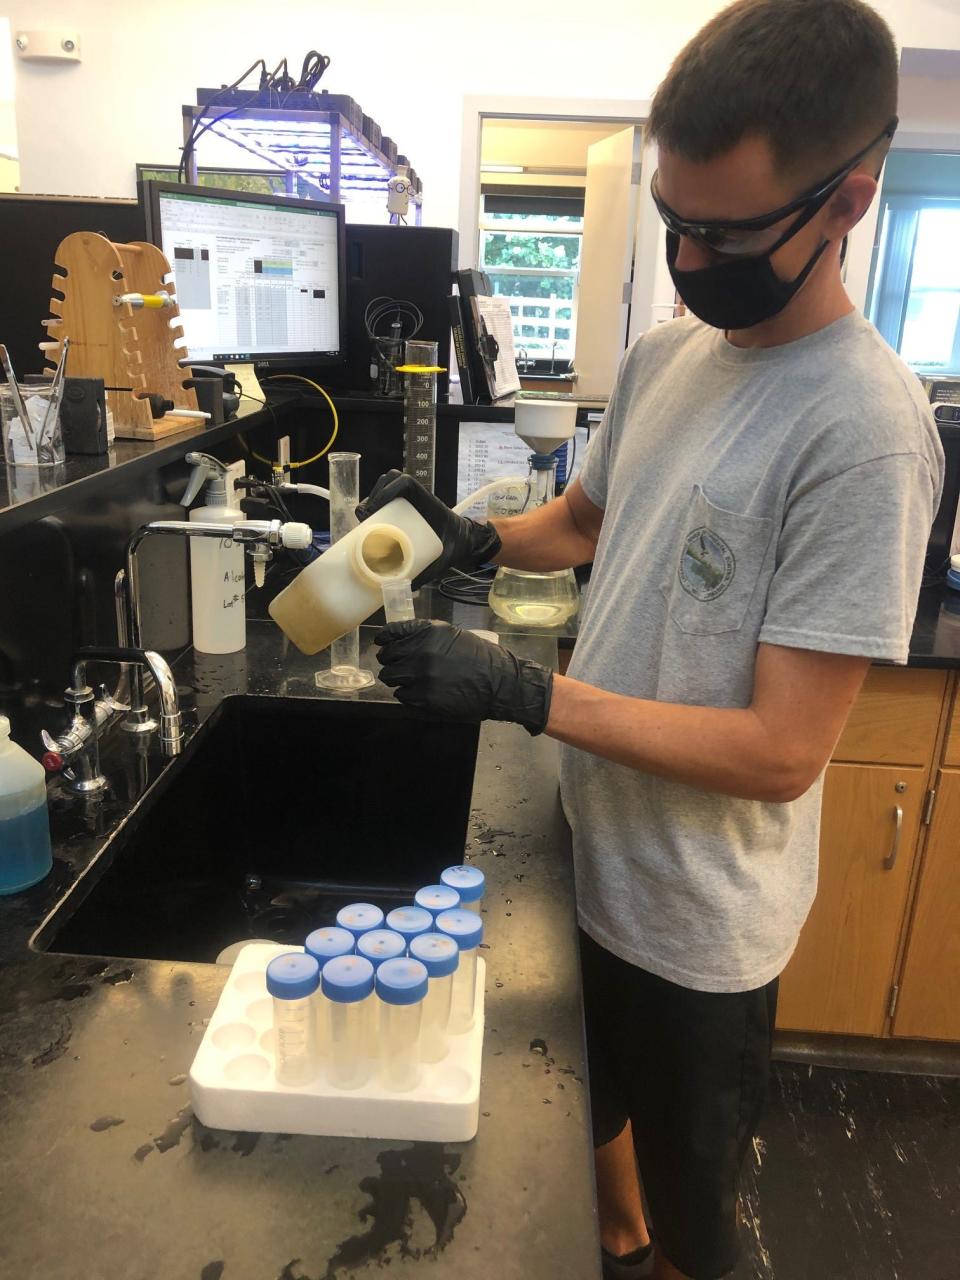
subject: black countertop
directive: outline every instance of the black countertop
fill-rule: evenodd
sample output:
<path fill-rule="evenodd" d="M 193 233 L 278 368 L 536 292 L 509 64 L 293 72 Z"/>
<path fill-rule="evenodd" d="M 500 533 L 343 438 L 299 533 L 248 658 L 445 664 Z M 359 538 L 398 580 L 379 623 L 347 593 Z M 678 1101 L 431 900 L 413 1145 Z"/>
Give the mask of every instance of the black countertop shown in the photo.
<path fill-rule="evenodd" d="M 487 1001 L 480 1130 L 474 1142 L 445 1145 L 210 1131 L 192 1116 L 185 1077 L 227 973 L 216 965 L 39 953 L 28 946 L 31 935 L 131 809 L 125 792 L 141 790 L 164 766 L 151 751 L 137 775 L 126 734 L 107 735 L 105 770 L 119 781 L 116 797 L 86 813 L 78 801 L 54 797 L 55 868 L 43 884 L 0 902 L 0 1114 L 6 1190 L 0 1201 L 0 1275 L 25 1280 L 317 1280 L 392 1262 L 440 1276 L 567 1277 L 586 1280 L 599 1274 L 569 837 L 559 810 L 554 743 L 507 724 L 482 727 L 466 852 L 486 872 Z M 211 663 L 195 678 L 189 657 L 177 666 L 178 683 L 196 686 L 200 718 L 231 693 L 316 698 L 314 672 L 325 663 L 292 652 L 272 625 L 250 622 L 247 650 L 236 660 Z M 556 658 L 555 641 L 517 637 L 512 645 L 543 662 Z M 359 697 L 387 700 L 390 692 L 379 685 Z M 365 629 L 365 665 L 375 664 Z"/>
<path fill-rule="evenodd" d="M 940 584 L 922 588 L 910 644 L 909 666 L 936 668 L 960 668 L 960 593 Z"/>
<path fill-rule="evenodd" d="M 938 583 L 922 588 L 909 649 L 908 667 L 949 669 L 960 667 L 960 593 Z M 529 634 L 554 638 L 560 649 L 573 649 L 577 638 L 579 615 L 560 627 L 538 629 L 514 626 L 501 620 L 488 607 L 448 601 L 434 590 L 431 600 L 432 616 L 454 621 L 463 626 L 495 631 L 512 647 L 515 637 Z"/>
<path fill-rule="evenodd" d="M 103 455 L 68 455 L 64 463 L 48 467 L 19 467 L 0 465 L 0 530 L 4 531 L 34 521 L 74 500 L 93 487 L 104 492 L 113 484 L 124 484 L 140 471 L 151 470 L 183 457 L 188 451 L 213 447 L 249 429 L 275 425 L 277 414 L 283 409 L 282 404 L 272 413 L 261 410 L 214 427 L 188 426 L 185 430 L 154 441 L 117 439 Z"/>

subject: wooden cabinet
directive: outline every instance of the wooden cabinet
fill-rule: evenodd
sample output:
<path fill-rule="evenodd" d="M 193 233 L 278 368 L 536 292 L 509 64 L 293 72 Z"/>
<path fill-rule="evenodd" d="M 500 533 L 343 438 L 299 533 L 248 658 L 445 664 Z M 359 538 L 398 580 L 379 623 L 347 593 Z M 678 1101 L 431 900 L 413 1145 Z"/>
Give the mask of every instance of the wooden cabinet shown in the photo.
<path fill-rule="evenodd" d="M 926 843 L 896 1007 L 893 1029 L 896 1036 L 960 1040 L 960 768 L 945 768 L 938 773 L 930 830 Z"/>
<path fill-rule="evenodd" d="M 911 881 L 911 873 L 924 804 L 926 772 L 921 766 L 869 766 L 832 763 L 825 779 L 818 894 L 794 956 L 781 977 L 778 1024 L 782 1028 L 879 1036 L 883 1033 L 895 971 L 899 938 Z"/>
<path fill-rule="evenodd" d="M 934 751 L 949 672 L 944 671 L 875 666 L 870 669 L 833 755 L 834 761 L 929 765 Z"/>
<path fill-rule="evenodd" d="M 954 692 L 955 677 L 947 671 L 875 666 L 870 671 L 836 749 L 825 780 L 818 894 L 794 955 L 782 975 L 778 1027 L 793 1031 L 960 1040 L 960 825 L 960 696 Z M 899 842 L 895 861 L 890 856 L 899 823 Z"/>
<path fill-rule="evenodd" d="M 955 695 L 944 754 L 943 763 L 947 766 L 960 766 L 960 689 Z"/>

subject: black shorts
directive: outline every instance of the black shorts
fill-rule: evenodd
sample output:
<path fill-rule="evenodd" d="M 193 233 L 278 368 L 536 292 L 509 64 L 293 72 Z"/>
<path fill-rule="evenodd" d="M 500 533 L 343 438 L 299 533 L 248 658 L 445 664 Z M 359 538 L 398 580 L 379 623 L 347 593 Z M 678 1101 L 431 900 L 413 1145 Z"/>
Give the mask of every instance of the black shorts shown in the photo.
<path fill-rule="evenodd" d="M 638 1165 L 657 1243 L 672 1264 L 694 1280 L 718 1280 L 733 1270 L 738 1258 L 738 1198 L 740 1169 L 760 1115 L 768 1081 L 778 982 L 742 993 L 705 993 L 681 987 L 636 967 L 611 954 L 581 931 L 580 939 L 594 1141 L 597 1147 L 612 1141 L 631 1120 Z"/>

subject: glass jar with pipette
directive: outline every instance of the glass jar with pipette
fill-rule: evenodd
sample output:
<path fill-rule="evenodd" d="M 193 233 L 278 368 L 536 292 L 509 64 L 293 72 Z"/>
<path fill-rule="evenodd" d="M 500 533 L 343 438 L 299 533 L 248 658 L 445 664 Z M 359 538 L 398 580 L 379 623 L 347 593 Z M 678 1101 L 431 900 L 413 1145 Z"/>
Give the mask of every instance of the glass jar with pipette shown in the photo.
<path fill-rule="evenodd" d="M 6 346 L 0 345 L 0 360 L 7 378 L 7 385 L 0 387 L 0 422 L 2 426 L 4 456 L 8 465 L 15 467 L 49 467 L 62 465 L 65 455 L 60 416 L 69 339 L 64 339 L 54 378 L 19 384 Z"/>

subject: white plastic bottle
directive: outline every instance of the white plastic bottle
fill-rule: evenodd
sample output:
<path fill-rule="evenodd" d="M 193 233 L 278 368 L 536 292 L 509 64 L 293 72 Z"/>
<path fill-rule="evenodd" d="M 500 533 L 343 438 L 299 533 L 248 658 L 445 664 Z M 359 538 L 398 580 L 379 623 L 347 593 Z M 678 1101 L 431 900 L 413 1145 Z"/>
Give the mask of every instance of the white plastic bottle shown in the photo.
<path fill-rule="evenodd" d="M 234 653 L 244 648 L 246 640 L 245 589 L 245 564 L 242 544 L 229 539 L 191 537 L 190 541 L 193 636 L 194 648 L 201 653 L 214 654 Z M 206 482 L 205 504 L 191 509 L 189 519 L 193 521 L 234 524 L 246 518 L 241 509 L 230 505 L 228 468 L 216 459 L 201 453 L 189 453 L 185 460 L 195 467 L 181 502 L 188 507 Z"/>
<path fill-rule="evenodd" d="M 14 894 L 28 888 L 43 879 L 52 869 L 52 859 L 44 767 L 26 751 L 10 739 L 10 723 L 8 717 L 0 716 L 0 895 Z"/>
<path fill-rule="evenodd" d="M 311 655 L 326 647 L 370 617 L 383 603 L 383 584 L 397 578 L 414 579 L 440 556 L 444 547 L 437 534 L 409 502 L 398 497 L 351 530 L 304 570 L 270 603 L 269 614 L 301 652 Z"/>
<path fill-rule="evenodd" d="M 406 1092 L 416 1088 L 421 1076 L 420 1041 L 423 1003 L 428 991 L 428 976 L 426 967 L 417 959 L 397 958 L 384 961 L 376 971 L 376 992 L 380 1002 L 380 1077 L 384 1087 L 395 1092 Z"/>
<path fill-rule="evenodd" d="M 311 1082 L 319 1069 L 316 1036 L 316 1007 L 314 996 L 320 981 L 320 968 L 315 957 L 302 953 L 289 953 L 270 960 L 266 972 L 266 987 L 273 1000 L 275 1049 L 275 1073 L 278 1083 L 295 1087 Z"/>

